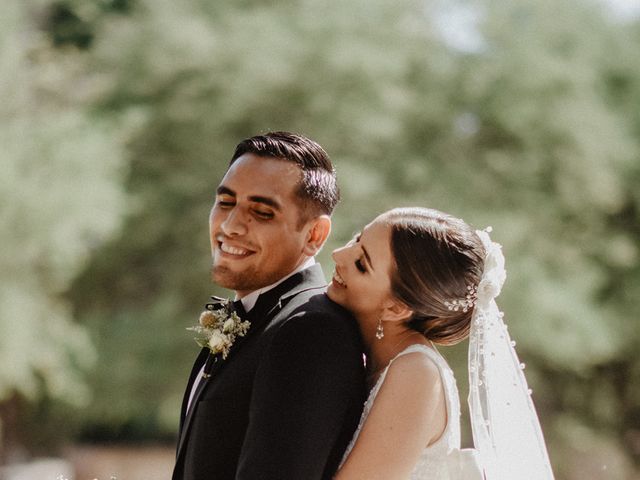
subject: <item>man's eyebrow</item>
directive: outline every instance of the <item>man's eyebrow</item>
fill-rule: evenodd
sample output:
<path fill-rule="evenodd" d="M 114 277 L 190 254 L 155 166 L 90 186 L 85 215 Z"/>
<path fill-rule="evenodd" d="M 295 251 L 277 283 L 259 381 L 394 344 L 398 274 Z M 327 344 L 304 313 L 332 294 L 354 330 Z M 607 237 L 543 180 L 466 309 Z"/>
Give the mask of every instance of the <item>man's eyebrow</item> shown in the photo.
<path fill-rule="evenodd" d="M 279 212 L 283 210 L 281 204 L 274 199 L 269 197 L 255 195 L 249 197 L 249 202 L 260 203 L 270 207 Z M 216 190 L 216 195 L 228 195 L 233 197 L 237 196 L 235 191 L 221 184 Z"/>
<path fill-rule="evenodd" d="M 270 207 L 277 211 L 281 211 L 283 209 L 282 208 L 279 202 L 272 198 L 261 196 L 250 196 L 249 198 L 250 202 L 261 203 Z"/>
<path fill-rule="evenodd" d="M 225 195 L 236 196 L 235 192 L 229 188 L 223 185 L 220 185 L 216 190 L 216 194 L 219 195 Z"/>

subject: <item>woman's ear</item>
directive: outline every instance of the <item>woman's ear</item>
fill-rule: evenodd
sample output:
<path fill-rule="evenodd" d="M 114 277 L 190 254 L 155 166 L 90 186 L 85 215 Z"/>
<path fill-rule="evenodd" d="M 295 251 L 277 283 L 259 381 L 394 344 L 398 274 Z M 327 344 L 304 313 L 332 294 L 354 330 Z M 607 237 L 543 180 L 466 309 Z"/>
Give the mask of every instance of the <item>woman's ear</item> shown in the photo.
<path fill-rule="evenodd" d="M 331 218 L 327 215 L 320 215 L 312 220 L 307 235 L 306 242 L 303 248 L 303 253 L 311 257 L 316 255 L 321 249 L 328 237 L 331 231 Z"/>
<path fill-rule="evenodd" d="M 383 308 L 381 316 L 382 321 L 389 321 L 396 322 L 407 321 L 413 315 L 413 311 L 404 303 L 396 299 L 389 299 L 383 304 Z"/>

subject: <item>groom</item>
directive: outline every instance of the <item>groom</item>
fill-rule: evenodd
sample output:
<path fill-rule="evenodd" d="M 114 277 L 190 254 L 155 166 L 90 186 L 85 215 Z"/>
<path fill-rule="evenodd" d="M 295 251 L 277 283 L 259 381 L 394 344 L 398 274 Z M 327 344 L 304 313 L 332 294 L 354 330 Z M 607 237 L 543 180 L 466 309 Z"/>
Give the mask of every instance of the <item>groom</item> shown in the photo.
<path fill-rule="evenodd" d="M 280 479 L 305 480 L 332 478 L 359 420 L 365 395 L 362 349 L 356 324 L 349 313 L 323 296 L 326 283 L 320 265 L 313 260 L 330 233 L 330 216 L 339 198 L 334 170 L 326 153 L 318 144 L 305 137 L 285 132 L 273 132 L 244 140 L 237 146 L 229 167 L 219 186 L 209 220 L 213 262 L 212 277 L 217 284 L 236 292 L 236 311 L 251 324 L 246 336 L 237 338 L 225 359 L 204 348 L 195 363 L 184 395 L 176 462 L 172 480 Z"/>

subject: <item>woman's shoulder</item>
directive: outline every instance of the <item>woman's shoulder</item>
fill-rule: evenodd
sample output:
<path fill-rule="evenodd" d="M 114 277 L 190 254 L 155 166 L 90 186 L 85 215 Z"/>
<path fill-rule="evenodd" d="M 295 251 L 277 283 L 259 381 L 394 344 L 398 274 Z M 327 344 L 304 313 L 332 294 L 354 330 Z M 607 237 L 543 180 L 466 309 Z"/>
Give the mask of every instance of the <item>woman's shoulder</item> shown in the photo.
<path fill-rule="evenodd" d="M 383 378 L 379 379 L 378 391 L 374 392 L 374 399 L 371 412 L 376 410 L 381 416 L 391 418 L 396 425 L 404 425 L 403 428 L 415 430 L 416 440 L 421 447 L 420 451 L 440 437 L 446 428 L 447 424 L 446 416 L 447 406 L 447 384 L 437 363 L 437 356 L 433 356 L 427 345 L 405 349 L 391 361 L 385 373 Z M 398 404 L 403 407 L 398 410 Z"/>
<path fill-rule="evenodd" d="M 440 368 L 438 364 L 439 354 L 431 347 L 421 344 L 414 344 L 400 352 L 390 363 L 385 376 L 384 383 L 395 389 L 403 386 L 408 389 L 414 390 L 417 389 L 430 390 L 442 384 Z"/>
<path fill-rule="evenodd" d="M 431 370 L 435 369 L 437 370 L 448 365 L 445 360 L 433 346 L 420 343 L 416 343 L 408 346 L 401 351 L 393 358 L 389 364 L 389 370 L 394 364 L 406 367 L 411 366 L 423 369 Z"/>

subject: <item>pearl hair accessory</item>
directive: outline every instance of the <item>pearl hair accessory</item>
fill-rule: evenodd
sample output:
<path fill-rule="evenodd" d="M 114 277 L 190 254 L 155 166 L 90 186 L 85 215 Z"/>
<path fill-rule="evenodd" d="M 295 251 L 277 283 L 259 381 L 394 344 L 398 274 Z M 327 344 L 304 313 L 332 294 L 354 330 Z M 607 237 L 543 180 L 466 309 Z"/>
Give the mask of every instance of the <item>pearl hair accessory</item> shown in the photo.
<path fill-rule="evenodd" d="M 467 293 L 465 297 L 460 299 L 455 299 L 451 301 L 445 301 L 444 304 L 448 309 L 450 311 L 457 311 L 461 310 L 466 313 L 469 310 L 475 306 L 477 299 L 477 286 L 473 285 L 467 285 Z"/>

